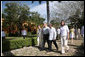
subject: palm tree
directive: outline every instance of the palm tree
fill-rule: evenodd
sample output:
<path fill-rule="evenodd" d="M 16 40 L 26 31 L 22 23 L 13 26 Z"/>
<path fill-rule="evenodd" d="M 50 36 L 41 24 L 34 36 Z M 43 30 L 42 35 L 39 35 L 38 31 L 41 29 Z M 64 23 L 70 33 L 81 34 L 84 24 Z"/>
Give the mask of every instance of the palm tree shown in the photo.
<path fill-rule="evenodd" d="M 49 9 L 49 1 L 46 1 L 47 9 L 47 24 L 51 23 L 49 21 L 50 14 L 49 13 L 50 10 Z M 39 4 L 41 4 L 41 1 L 39 1 Z M 31 2 L 34 3 L 34 1 Z M 60 2 L 62 1 L 57 1 Z"/>

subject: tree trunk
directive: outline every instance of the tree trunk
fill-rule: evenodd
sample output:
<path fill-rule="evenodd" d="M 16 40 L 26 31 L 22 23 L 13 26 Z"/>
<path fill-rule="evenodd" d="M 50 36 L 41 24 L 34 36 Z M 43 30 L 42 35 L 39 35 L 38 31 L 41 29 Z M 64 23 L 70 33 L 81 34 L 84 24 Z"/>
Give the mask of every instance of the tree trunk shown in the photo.
<path fill-rule="evenodd" d="M 50 18 L 49 9 L 49 1 L 46 2 L 47 6 L 47 24 L 49 24 L 49 16 Z"/>

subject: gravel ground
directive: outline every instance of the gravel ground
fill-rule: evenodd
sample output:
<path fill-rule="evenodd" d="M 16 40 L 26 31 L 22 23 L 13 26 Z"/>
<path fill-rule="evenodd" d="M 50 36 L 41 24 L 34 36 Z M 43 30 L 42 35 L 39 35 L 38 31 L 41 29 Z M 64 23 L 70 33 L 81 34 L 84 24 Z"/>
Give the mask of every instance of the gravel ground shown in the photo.
<path fill-rule="evenodd" d="M 84 49 L 83 51 L 84 47 L 82 50 L 79 48 L 77 47 L 80 47 L 82 43 L 82 40 L 74 40 L 74 43 L 72 45 L 71 42 L 70 44 L 71 40 L 69 40 L 69 44 L 68 42 L 70 48 L 68 52 L 64 54 L 61 54 L 60 40 L 57 40 L 57 43 L 59 47 L 59 48 L 58 52 L 53 44 L 52 47 L 53 51 L 49 52 L 47 52 L 47 49 L 45 50 L 40 51 L 38 47 L 37 46 L 33 47 L 34 46 L 25 47 L 18 49 L 12 50 L 7 52 L 1 53 L 1 56 L 80 56 L 78 55 L 84 56 Z M 47 44 L 44 46 L 47 47 Z M 82 53 L 82 54 L 81 55 L 81 53 Z"/>

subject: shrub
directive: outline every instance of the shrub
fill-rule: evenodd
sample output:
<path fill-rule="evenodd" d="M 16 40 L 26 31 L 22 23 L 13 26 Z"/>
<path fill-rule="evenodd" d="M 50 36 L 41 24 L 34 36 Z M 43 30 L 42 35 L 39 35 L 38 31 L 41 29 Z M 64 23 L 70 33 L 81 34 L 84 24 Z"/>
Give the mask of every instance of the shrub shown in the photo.
<path fill-rule="evenodd" d="M 6 33 L 6 37 L 10 36 L 9 35 L 9 33 Z"/>
<path fill-rule="evenodd" d="M 3 40 L 2 43 L 2 52 L 11 50 L 21 48 L 25 46 L 31 46 L 32 44 L 32 46 L 37 44 L 37 37 L 31 37 L 33 38 L 29 38 L 23 39 L 24 38 L 11 39 L 12 40 L 7 39 Z"/>

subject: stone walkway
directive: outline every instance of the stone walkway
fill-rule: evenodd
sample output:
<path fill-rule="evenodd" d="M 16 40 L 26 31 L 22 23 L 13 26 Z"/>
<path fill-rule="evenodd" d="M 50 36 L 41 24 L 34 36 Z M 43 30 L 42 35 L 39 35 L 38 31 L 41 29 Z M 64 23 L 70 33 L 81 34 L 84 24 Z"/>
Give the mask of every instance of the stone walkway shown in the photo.
<path fill-rule="evenodd" d="M 67 53 L 63 54 L 61 54 L 60 40 L 57 40 L 57 43 L 59 47 L 59 51 L 56 51 L 56 49 L 54 45 L 52 45 L 52 47 L 53 51 L 51 52 L 47 52 L 47 50 L 40 51 L 38 47 L 37 46 L 33 47 L 34 46 L 24 47 L 19 49 L 8 51 L 10 52 L 5 52 L 0 55 L 4 56 L 79 56 L 75 54 L 77 53 L 75 52 L 79 52 L 78 51 L 77 48 L 81 45 L 82 41 L 83 40 L 74 40 L 74 44 L 71 44 L 71 42 L 70 44 L 71 40 L 69 40 L 69 44 L 70 49 Z M 84 50 L 82 52 L 84 55 Z M 47 47 L 47 44 L 44 46 Z M 78 53 L 78 54 L 79 54 L 80 53 Z"/>

